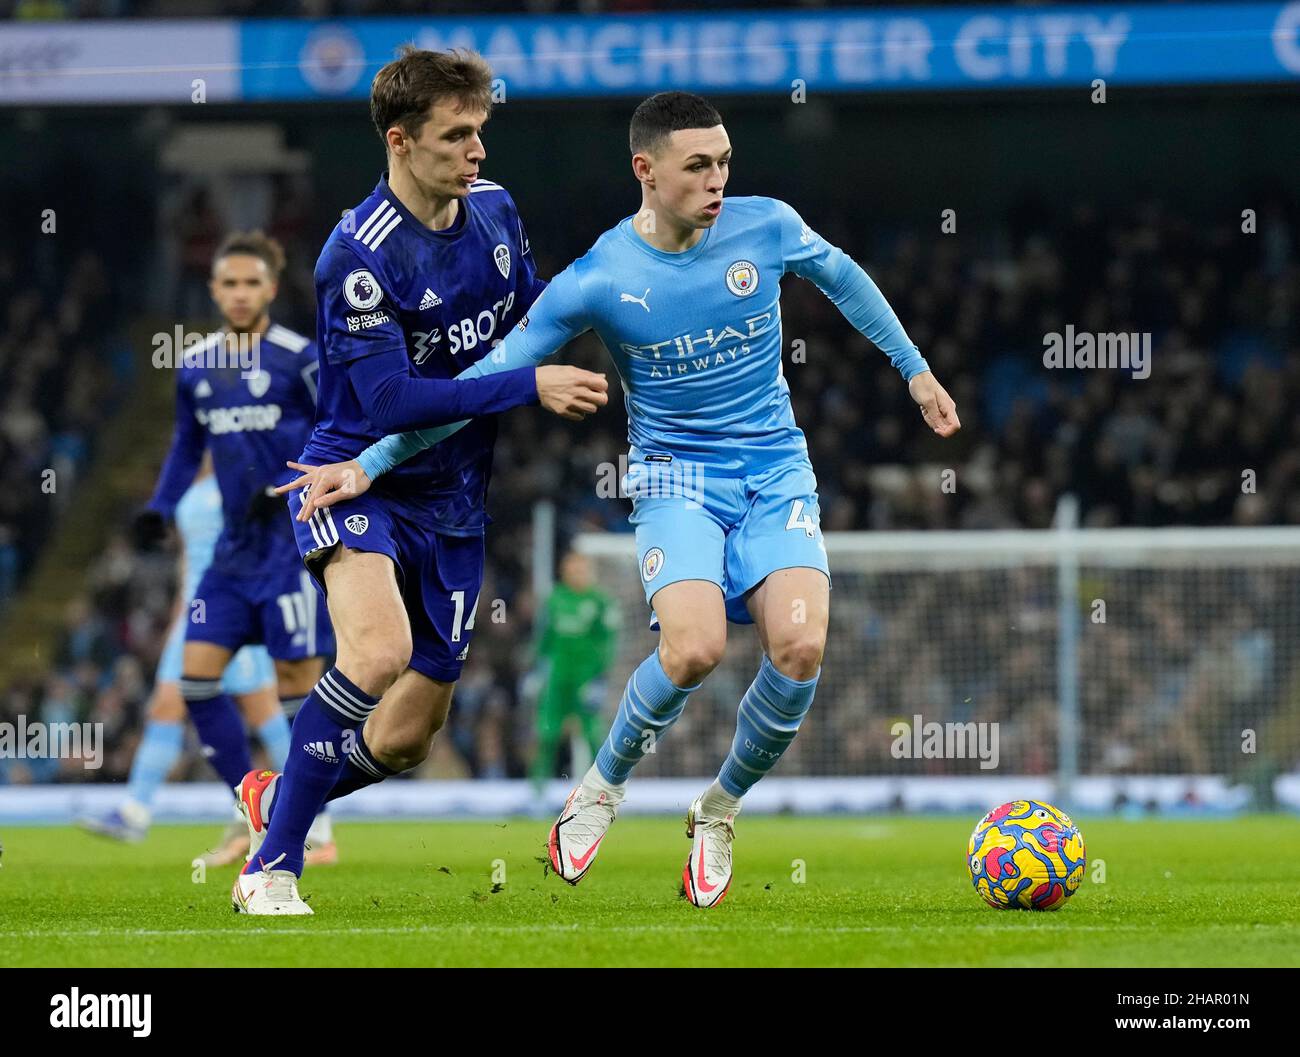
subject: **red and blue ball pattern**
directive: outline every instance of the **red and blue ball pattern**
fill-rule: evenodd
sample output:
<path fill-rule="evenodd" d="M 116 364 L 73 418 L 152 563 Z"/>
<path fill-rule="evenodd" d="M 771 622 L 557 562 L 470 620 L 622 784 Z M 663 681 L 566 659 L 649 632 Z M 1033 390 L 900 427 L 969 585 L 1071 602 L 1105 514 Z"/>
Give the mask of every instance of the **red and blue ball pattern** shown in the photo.
<path fill-rule="evenodd" d="M 1018 800 L 997 807 L 982 818 L 973 831 L 968 846 L 967 865 L 974 888 L 987 904 L 999 909 L 1056 910 L 1081 886 L 1086 863 L 1085 845 L 1081 833 L 1068 815 L 1044 801 Z"/>

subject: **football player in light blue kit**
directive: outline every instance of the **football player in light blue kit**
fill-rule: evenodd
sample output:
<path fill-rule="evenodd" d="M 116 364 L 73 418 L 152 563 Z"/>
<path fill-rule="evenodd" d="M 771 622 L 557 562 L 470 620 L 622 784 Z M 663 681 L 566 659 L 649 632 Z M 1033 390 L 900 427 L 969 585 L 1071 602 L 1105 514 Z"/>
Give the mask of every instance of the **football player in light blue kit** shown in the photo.
<path fill-rule="evenodd" d="M 155 795 L 182 752 L 186 708 L 180 693 L 181 663 L 188 613 L 199 582 L 210 565 L 222 526 L 222 500 L 209 458 L 205 458 L 196 480 L 178 502 L 175 513 L 176 528 L 182 544 L 179 602 L 156 672 L 154 690 L 145 727 L 133 761 L 125 801 L 105 817 L 80 820 L 84 829 L 119 840 L 136 843 L 144 838 L 150 826 Z M 288 751 L 289 723 L 277 699 L 275 669 L 264 646 L 249 644 L 235 653 L 222 675 L 222 690 L 236 699 L 247 725 L 256 733 L 273 764 L 280 765 Z M 240 821 L 224 836 L 219 847 L 204 857 L 208 865 L 217 866 L 242 859 L 249 841 Z"/>
<path fill-rule="evenodd" d="M 626 392 L 630 447 L 628 477 L 641 579 L 661 635 L 659 647 L 632 673 L 612 729 L 590 771 L 570 796 L 549 836 L 550 861 L 559 875 L 573 884 L 586 874 L 616 813 L 633 767 L 680 715 L 689 696 L 722 659 L 728 621 L 756 624 L 765 657 L 740 705 L 734 743 L 714 783 L 688 808 L 687 831 L 694 841 L 683 871 L 684 892 L 696 907 L 720 903 L 731 883 L 734 819 L 746 791 L 771 769 L 793 739 L 813 700 L 825 643 L 830 585 L 814 475 L 782 372 L 779 282 L 788 271 L 814 282 L 855 326 L 892 359 L 931 429 L 945 438 L 960 429 L 954 402 L 939 384 L 880 292 L 859 265 L 814 232 L 788 204 L 756 196 L 723 201 L 732 149 L 718 112 L 700 96 L 670 91 L 643 101 L 633 116 L 630 134 L 633 170 L 642 187 L 642 209 L 601 236 L 589 252 L 561 273 L 494 353 L 457 377 L 462 380 L 536 363 L 588 329 L 597 332 L 611 353 Z M 374 477 L 457 427 L 449 426 L 386 438 L 351 462 L 309 470 L 311 497 L 300 518 L 367 487 Z"/>

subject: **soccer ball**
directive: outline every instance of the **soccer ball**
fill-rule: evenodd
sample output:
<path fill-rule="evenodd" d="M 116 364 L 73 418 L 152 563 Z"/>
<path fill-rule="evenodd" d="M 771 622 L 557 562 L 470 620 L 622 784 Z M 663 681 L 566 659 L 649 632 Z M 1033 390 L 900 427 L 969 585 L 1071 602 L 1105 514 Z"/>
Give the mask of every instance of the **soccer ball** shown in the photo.
<path fill-rule="evenodd" d="M 1086 862 L 1083 836 L 1067 814 L 1042 801 L 1018 800 L 1001 805 L 984 816 L 975 827 L 968 844 L 967 865 L 975 890 L 991 907 L 1003 909 L 1057 910 L 1081 886 Z"/>

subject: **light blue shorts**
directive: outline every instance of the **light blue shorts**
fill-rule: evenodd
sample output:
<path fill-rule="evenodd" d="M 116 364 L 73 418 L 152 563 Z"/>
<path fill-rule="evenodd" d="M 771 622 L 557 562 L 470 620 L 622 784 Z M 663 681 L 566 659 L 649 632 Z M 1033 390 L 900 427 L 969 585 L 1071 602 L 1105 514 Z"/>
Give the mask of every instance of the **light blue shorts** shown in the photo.
<path fill-rule="evenodd" d="M 745 477 L 710 477 L 707 469 L 652 455 L 630 460 L 624 486 L 634 505 L 630 522 L 635 528 L 639 570 L 646 598 L 652 609 L 651 628 L 658 628 L 652 597 L 663 587 L 684 580 L 705 580 L 719 585 L 723 592 L 728 620 L 742 625 L 753 622 L 746 605 L 747 595 L 775 570 L 808 566 L 830 576 L 820 517 L 815 475 L 807 459 L 782 463 Z"/>
<path fill-rule="evenodd" d="M 223 673 L 222 688 L 224 692 L 233 695 L 248 694 L 277 682 L 273 663 L 265 647 L 258 645 L 246 645 L 236 652 Z M 182 618 L 174 623 L 159 661 L 155 678 L 155 682 L 177 682 L 181 679 L 185 628 L 184 614 L 189 610 L 182 610 Z"/>

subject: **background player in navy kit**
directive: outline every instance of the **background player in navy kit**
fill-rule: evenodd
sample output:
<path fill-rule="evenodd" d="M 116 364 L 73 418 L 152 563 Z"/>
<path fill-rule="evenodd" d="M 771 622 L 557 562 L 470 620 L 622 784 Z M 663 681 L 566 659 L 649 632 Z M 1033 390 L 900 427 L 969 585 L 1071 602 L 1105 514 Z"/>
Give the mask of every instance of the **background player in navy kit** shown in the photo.
<path fill-rule="evenodd" d="M 471 52 L 439 53 L 410 49 L 377 73 L 371 91 L 371 118 L 386 147 L 389 170 L 369 197 L 346 215 L 327 240 L 316 268 L 320 354 L 320 406 L 315 429 L 301 456 L 305 463 L 346 461 L 388 433 L 428 424 L 430 407 L 442 408 L 446 422 L 482 415 L 448 443 L 411 459 L 335 520 L 329 511 L 296 526 L 303 560 L 326 592 L 338 640 L 337 665 L 322 676 L 297 715 L 285 774 L 249 773 L 239 789 L 240 803 L 249 823 L 253 855 L 231 894 L 236 909 L 255 914 L 311 914 L 297 893 L 306 829 L 321 804 L 420 763 L 443 722 L 469 647 L 483 572 L 484 505 L 497 427 L 492 413 L 538 401 L 556 413 L 577 419 L 607 402 L 605 377 L 572 368 L 527 368 L 464 384 L 454 377 L 489 352 L 495 339 L 511 329 L 546 285 L 536 277 L 526 235 L 509 194 L 477 175 L 485 153 L 480 135 L 491 106 L 491 69 Z"/>
<path fill-rule="evenodd" d="M 186 707 L 179 688 L 185 637 L 195 590 L 211 562 L 222 527 L 220 490 L 212 471 L 210 457 L 206 456 L 197 477 L 175 508 L 175 522 L 181 553 L 177 578 L 179 587 L 170 630 L 155 672 L 155 686 L 149 702 L 148 715 L 131 767 L 129 786 L 120 806 L 105 815 L 82 818 L 78 823 L 88 831 L 131 844 L 144 840 L 150 828 L 155 796 L 182 755 Z M 235 655 L 222 677 L 222 688 L 235 698 L 250 730 L 254 730 L 271 760 L 283 760 L 288 748 L 289 725 L 277 700 L 273 664 L 263 645 L 248 645 Z M 236 832 L 224 835 L 220 846 L 203 857 L 209 867 L 242 860 L 248 849 L 247 829 L 241 824 Z"/>
<path fill-rule="evenodd" d="M 264 643 L 273 659 L 280 697 L 290 712 L 319 676 L 322 656 L 334 651 L 332 632 L 309 578 L 298 565 L 293 531 L 271 488 L 282 479 L 284 454 L 305 442 L 315 418 L 317 361 L 312 341 L 270 321 L 269 311 L 285 261 L 280 245 L 260 232 L 231 234 L 215 254 L 210 291 L 225 323 L 199 350 L 187 350 L 187 364 L 178 371 L 176 422 L 170 450 L 149 507 L 168 520 L 197 474 L 205 449 L 210 452 L 223 503 L 223 526 L 210 567 L 198 584 L 187 618 L 180 687 L 207 757 L 229 787 L 235 788 L 251 766 L 246 733 L 234 700 L 221 688 L 221 676 L 234 653 L 246 643 Z M 240 364 L 240 348 L 251 354 Z"/>

